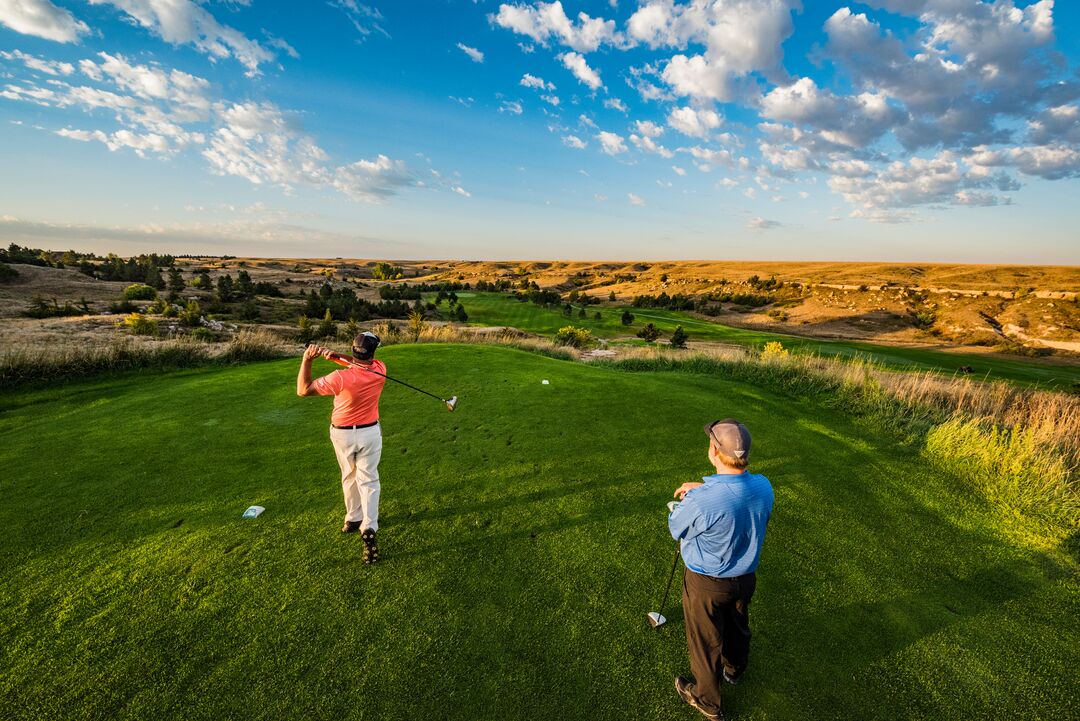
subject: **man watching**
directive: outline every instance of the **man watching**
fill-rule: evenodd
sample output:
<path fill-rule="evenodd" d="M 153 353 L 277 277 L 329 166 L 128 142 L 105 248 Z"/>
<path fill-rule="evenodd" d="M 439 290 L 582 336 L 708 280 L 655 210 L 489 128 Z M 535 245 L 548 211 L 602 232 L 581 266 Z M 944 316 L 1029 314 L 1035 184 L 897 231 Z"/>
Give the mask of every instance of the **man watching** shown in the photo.
<path fill-rule="evenodd" d="M 328 358 L 331 351 L 314 346 L 308 346 L 304 353 L 297 379 L 297 396 L 334 395 L 334 404 L 331 419 L 330 437 L 339 463 L 346 512 L 342 533 L 360 532 L 364 543 L 363 559 L 368 565 L 378 561 L 377 537 L 380 488 L 378 465 L 381 457 L 382 443 L 378 403 L 385 381 L 383 377 L 360 368 L 350 367 L 337 370 L 312 382 L 311 373 L 312 360 L 319 355 Z M 365 332 L 354 338 L 352 349 L 355 361 L 381 374 L 386 374 L 386 366 L 373 358 L 380 341 L 373 333 Z"/>
<path fill-rule="evenodd" d="M 722 719 L 720 686 L 723 681 L 736 685 L 747 666 L 751 634 L 747 610 L 756 585 L 756 572 L 775 493 L 767 477 L 747 472 L 752 437 L 744 425 L 730 418 L 706 424 L 705 431 L 709 438 L 708 458 L 717 471 L 700 482 L 684 483 L 673 494 L 682 500 L 668 517 L 669 531 L 679 543 L 685 567 L 682 596 L 689 658 L 694 683 L 679 675 L 674 681 L 679 696 L 709 719 Z"/>

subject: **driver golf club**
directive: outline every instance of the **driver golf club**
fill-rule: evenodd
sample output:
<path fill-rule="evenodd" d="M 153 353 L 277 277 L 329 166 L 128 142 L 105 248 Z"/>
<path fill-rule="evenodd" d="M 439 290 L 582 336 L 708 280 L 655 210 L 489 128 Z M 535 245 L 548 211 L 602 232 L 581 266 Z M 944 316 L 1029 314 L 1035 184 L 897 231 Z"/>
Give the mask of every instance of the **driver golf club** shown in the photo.
<path fill-rule="evenodd" d="M 449 411 L 453 413 L 458 403 L 458 399 L 456 395 L 446 399 L 402 381 L 379 372 L 362 364 L 355 362 L 351 357 L 331 351 L 328 360 L 343 366 L 356 368 L 377 375 L 405 386 L 413 390 L 437 399 L 444 403 Z M 320 350 L 328 350 L 321 348 L 320 346 Z"/>
<path fill-rule="evenodd" d="M 681 547 L 677 547 L 670 574 L 659 611 L 647 613 L 649 627 L 656 628 L 666 623 L 667 619 L 663 616 L 663 612 L 672 583 L 681 553 Z"/>

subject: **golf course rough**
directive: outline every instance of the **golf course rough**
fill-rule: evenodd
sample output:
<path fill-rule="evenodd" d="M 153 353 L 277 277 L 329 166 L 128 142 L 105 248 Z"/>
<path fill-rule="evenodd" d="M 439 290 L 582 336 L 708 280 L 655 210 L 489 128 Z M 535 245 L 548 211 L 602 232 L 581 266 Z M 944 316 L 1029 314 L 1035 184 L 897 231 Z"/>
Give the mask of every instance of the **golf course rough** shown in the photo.
<path fill-rule="evenodd" d="M 381 404 L 385 438 L 379 566 L 362 566 L 358 537 L 338 533 L 342 511 L 337 469 L 326 431 L 331 401 L 295 397 L 296 360 L 126 377 L 6 394 L 0 401 L 0 525 L 0 719 L 694 719 L 672 688 L 673 675 L 687 671 L 680 604 L 669 602 L 667 626 L 650 631 L 644 615 L 659 603 L 674 549 L 665 527 L 666 503 L 676 485 L 708 473 L 701 424 L 734 415 L 754 432 L 753 470 L 770 476 L 777 493 L 751 610 L 754 638 L 750 668 L 738 688 L 725 688 L 725 710 L 732 719 L 1076 719 L 1080 600 L 1075 551 L 1020 545 L 1010 523 L 960 480 L 925 464 L 917 450 L 819 403 L 701 374 L 619 372 L 498 347 L 419 345 L 380 349 L 391 374 L 463 402 L 455 413 L 405 388 L 388 385 Z M 240 518 L 250 504 L 268 509 L 258 520 Z"/>

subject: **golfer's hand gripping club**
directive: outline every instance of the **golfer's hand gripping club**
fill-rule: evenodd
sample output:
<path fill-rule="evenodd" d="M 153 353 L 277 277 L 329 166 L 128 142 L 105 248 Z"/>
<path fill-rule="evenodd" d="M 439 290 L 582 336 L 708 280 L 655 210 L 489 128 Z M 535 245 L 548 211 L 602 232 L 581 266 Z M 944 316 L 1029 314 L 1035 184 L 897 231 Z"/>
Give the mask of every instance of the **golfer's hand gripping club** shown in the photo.
<path fill-rule="evenodd" d="M 458 403 L 457 395 L 446 399 L 375 370 L 367 365 L 358 361 L 354 358 L 314 344 L 308 344 L 304 354 L 305 358 L 312 358 L 316 355 L 320 355 L 327 360 L 346 367 L 351 367 L 380 376 L 386 379 L 403 385 L 413 390 L 437 399 L 444 403 L 450 412 L 454 411 Z"/>

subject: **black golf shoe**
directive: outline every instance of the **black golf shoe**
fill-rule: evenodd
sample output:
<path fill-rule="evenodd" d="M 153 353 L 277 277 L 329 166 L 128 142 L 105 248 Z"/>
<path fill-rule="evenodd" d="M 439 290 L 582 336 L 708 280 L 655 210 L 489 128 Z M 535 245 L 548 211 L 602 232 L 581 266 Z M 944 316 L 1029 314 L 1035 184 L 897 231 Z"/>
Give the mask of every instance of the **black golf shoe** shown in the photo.
<path fill-rule="evenodd" d="M 734 675 L 730 674 L 727 670 L 723 670 L 723 680 L 727 683 L 731 685 L 736 685 L 740 682 L 741 674 Z"/>
<path fill-rule="evenodd" d="M 358 532 L 361 525 L 361 521 L 345 521 L 343 526 L 341 530 L 342 533 L 351 533 Z"/>
<path fill-rule="evenodd" d="M 699 701 L 694 692 L 695 685 L 684 677 L 678 676 L 675 679 L 675 686 L 676 690 L 686 703 L 697 710 L 707 719 L 711 721 L 724 721 L 724 717 L 722 711 L 718 710 L 714 712 L 705 708 Z"/>
<path fill-rule="evenodd" d="M 364 544 L 363 555 L 363 562 L 370 565 L 376 563 L 379 557 L 379 553 L 377 543 L 376 532 L 370 528 L 362 532 L 361 536 Z"/>

